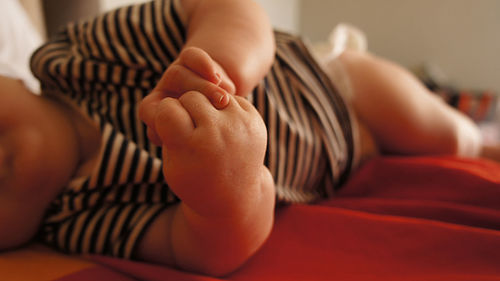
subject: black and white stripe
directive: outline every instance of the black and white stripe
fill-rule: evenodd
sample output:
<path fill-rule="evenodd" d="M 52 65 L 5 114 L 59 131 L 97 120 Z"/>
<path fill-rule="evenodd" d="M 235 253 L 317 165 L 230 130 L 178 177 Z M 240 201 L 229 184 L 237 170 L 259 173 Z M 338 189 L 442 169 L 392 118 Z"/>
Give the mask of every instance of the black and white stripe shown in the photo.
<path fill-rule="evenodd" d="M 332 195 L 334 191 L 345 179 L 354 165 L 355 145 L 351 113 L 330 81 L 310 55 L 302 41 L 295 37 L 284 33 L 276 32 L 277 52 L 276 59 L 270 72 L 254 92 L 253 102 L 261 114 L 268 128 L 269 139 L 266 163 L 275 179 L 278 199 L 288 202 L 310 202 L 322 197 Z"/>
<path fill-rule="evenodd" d="M 77 253 L 97 253 L 130 258 L 134 248 L 146 228 L 160 212 L 178 200 L 165 183 L 162 172 L 161 150 L 147 140 L 145 125 L 138 119 L 138 105 L 141 99 L 150 92 L 169 64 L 177 57 L 185 39 L 185 30 L 183 14 L 178 0 L 158 0 L 153 2 L 121 8 L 99 16 L 92 20 L 70 24 L 55 39 L 43 46 L 32 57 L 32 70 L 41 81 L 44 94 L 69 99 L 85 114 L 95 121 L 101 130 L 102 142 L 98 164 L 90 175 L 73 179 L 52 205 L 42 232 L 44 240 L 62 250 Z M 354 145 L 350 114 L 342 99 L 312 58 L 299 38 L 277 32 L 276 36 L 277 48 L 276 60 L 269 73 L 255 89 L 249 98 L 258 110 L 267 125 L 269 138 L 265 162 L 275 179 L 278 200 L 282 201 L 307 203 L 333 194 L 335 188 L 343 181 L 353 165 Z"/>

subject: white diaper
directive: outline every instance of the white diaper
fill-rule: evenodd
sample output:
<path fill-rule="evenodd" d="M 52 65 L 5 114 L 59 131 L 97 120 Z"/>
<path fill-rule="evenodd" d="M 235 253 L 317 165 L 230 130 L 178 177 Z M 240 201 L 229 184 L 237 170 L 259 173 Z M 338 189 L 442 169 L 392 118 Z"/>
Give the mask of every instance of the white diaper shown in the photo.
<path fill-rule="evenodd" d="M 340 23 L 331 31 L 326 41 L 314 43 L 312 49 L 314 55 L 320 62 L 324 61 L 328 61 L 338 56 L 345 50 L 356 50 L 362 52 L 367 51 L 367 38 L 364 32 L 352 25 L 344 23 Z"/>
<path fill-rule="evenodd" d="M 365 34 L 358 28 L 346 23 L 340 23 L 330 33 L 326 41 L 313 44 L 311 49 L 314 57 L 333 83 L 341 95 L 348 101 L 352 99 L 352 89 L 349 76 L 345 70 L 342 64 L 338 59 L 339 55 L 346 50 L 354 50 L 364 52 L 367 50 L 367 40 Z"/>

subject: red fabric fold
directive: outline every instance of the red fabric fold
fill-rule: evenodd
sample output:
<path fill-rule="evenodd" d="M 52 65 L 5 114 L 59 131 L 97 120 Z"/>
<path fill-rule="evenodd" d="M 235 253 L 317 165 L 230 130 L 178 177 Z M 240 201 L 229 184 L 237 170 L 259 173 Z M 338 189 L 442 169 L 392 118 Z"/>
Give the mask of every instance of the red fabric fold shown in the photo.
<path fill-rule="evenodd" d="M 336 197 L 315 205 L 292 205 L 277 210 L 275 227 L 269 239 L 261 250 L 245 265 L 223 280 L 500 280 L 500 165 L 486 160 L 459 159 L 450 157 L 385 157 L 375 159 L 363 166 L 339 192 Z M 216 279 L 140 263 L 100 257 L 95 257 L 95 261 L 141 280 L 212 280 Z"/>

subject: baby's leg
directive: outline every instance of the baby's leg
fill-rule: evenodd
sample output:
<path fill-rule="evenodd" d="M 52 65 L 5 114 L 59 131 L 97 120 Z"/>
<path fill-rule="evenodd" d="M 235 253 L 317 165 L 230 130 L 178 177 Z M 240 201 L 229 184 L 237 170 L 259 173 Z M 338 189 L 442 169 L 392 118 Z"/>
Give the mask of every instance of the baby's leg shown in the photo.
<path fill-rule="evenodd" d="M 400 66 L 369 54 L 352 51 L 346 51 L 339 58 L 351 80 L 352 92 L 352 103 L 355 111 L 360 120 L 371 132 L 381 152 L 411 155 L 424 154 L 450 154 L 471 157 L 479 156 L 481 149 L 481 140 L 480 133 L 476 125 L 467 117 L 447 105 L 429 91 L 412 75 Z"/>
<path fill-rule="evenodd" d="M 163 145 L 163 161 L 165 178 L 171 188 L 182 201 L 178 206 L 170 209 L 159 216 L 148 229 L 138 248 L 138 257 L 147 261 L 179 266 L 183 269 L 213 275 L 223 275 L 235 269 L 245 261 L 260 247 L 270 233 L 272 226 L 275 194 L 272 176 L 263 164 L 266 144 L 266 133 L 265 126 L 257 110 L 246 100 L 237 96 L 231 96 L 227 107 L 222 110 L 216 109 L 202 93 L 192 91 L 182 95 L 179 99 L 167 98 L 160 101 L 154 122 L 159 139 Z"/>

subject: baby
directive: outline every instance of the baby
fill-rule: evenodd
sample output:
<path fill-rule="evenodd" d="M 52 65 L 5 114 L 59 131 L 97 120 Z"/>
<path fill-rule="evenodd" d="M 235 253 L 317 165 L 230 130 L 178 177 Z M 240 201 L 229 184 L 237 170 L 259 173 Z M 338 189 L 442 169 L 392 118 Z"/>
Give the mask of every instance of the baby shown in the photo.
<path fill-rule="evenodd" d="M 275 201 L 286 203 L 308 203 L 332 196 L 353 171 L 367 159 L 378 153 L 414 155 L 452 154 L 477 158 L 484 150 L 487 157 L 497 149 L 483 150 L 478 130 L 470 120 L 442 103 L 401 67 L 366 53 L 347 51 L 318 65 L 300 38 L 272 30 L 264 11 L 253 2 L 245 0 L 159 0 L 149 3 L 121 8 L 88 21 L 70 24 L 55 38 L 36 51 L 32 59 L 32 70 L 41 81 L 42 96 L 32 95 L 16 80 L 0 77 L 0 250 L 22 245 L 37 233 L 42 241 L 64 252 L 102 254 L 148 261 L 206 274 L 220 276 L 235 270 L 260 248 L 272 230 Z"/>

